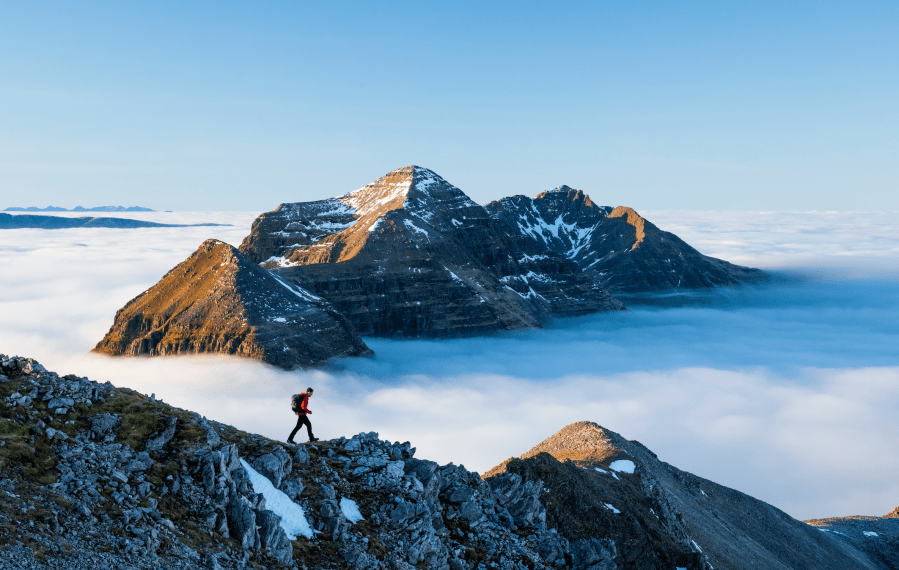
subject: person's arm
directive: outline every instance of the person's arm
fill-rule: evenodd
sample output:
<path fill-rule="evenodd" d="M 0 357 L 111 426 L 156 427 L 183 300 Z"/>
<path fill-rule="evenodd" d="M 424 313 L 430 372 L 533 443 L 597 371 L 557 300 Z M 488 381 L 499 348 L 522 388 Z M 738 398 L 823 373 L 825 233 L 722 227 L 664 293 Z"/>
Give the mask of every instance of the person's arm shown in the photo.
<path fill-rule="evenodd" d="M 308 396 L 307 396 L 303 398 L 303 399 L 301 407 L 304 413 L 309 414 L 311 414 L 311 412 L 308 408 Z"/>

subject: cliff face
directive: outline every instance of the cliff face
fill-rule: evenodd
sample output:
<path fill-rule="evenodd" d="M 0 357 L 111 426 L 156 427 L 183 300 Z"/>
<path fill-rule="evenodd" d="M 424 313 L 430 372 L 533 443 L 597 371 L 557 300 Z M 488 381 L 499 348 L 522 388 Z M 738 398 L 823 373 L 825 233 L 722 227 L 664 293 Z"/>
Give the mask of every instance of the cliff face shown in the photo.
<path fill-rule="evenodd" d="M 547 522 L 571 541 L 586 536 L 604 536 L 615 540 L 618 568 L 693 568 L 781 570 L 821 570 L 895 568 L 897 562 L 886 562 L 870 548 L 839 540 L 757 499 L 680 470 L 659 460 L 656 455 L 638 442 L 631 441 L 592 422 L 579 422 L 566 427 L 520 457 L 508 460 L 484 475 L 489 480 L 501 474 L 516 473 L 525 481 L 541 481 L 547 493 L 542 498 L 547 508 Z M 899 533 L 899 526 L 893 525 L 893 537 Z"/>
<path fill-rule="evenodd" d="M 470 200 L 464 193 L 428 169 L 412 166 L 396 170 L 356 191 L 331 200 L 284 205 L 254 221 L 252 234 L 242 242 L 241 251 L 282 277 L 327 299 L 365 335 L 394 336 L 458 336 L 537 326 L 550 316 L 569 316 L 624 308 L 567 258 L 548 252 L 529 256 L 482 207 Z"/>
<path fill-rule="evenodd" d="M 94 349 L 98 353 L 129 356 L 216 353 L 250 357 L 285 368 L 315 364 L 336 356 L 353 356 L 371 353 L 351 325 L 326 302 L 300 288 L 283 282 L 226 243 L 208 239 L 190 257 L 170 271 L 156 284 L 120 309 L 110 330 Z"/>
<path fill-rule="evenodd" d="M 620 206 L 616 208 L 597 206 L 584 192 L 563 186 L 551 191 L 544 192 L 532 199 L 525 196 L 514 196 L 490 203 L 485 207 L 493 218 L 504 225 L 508 233 L 518 236 L 522 248 L 533 254 L 553 252 L 573 261 L 602 287 L 612 293 L 643 293 L 728 286 L 754 282 L 765 279 L 761 271 L 731 264 L 725 261 L 703 255 L 672 233 L 661 230 L 630 208 Z"/>

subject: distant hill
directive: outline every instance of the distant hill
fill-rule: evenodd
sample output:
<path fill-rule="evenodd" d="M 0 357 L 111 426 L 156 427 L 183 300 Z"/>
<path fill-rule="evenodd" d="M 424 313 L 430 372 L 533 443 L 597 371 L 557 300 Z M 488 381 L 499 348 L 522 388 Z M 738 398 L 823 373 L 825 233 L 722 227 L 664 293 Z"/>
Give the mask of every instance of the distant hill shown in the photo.
<path fill-rule="evenodd" d="M 84 227 L 101 228 L 150 228 L 204 226 L 226 226 L 231 224 L 204 223 L 200 224 L 164 224 L 139 220 L 107 217 L 85 217 L 71 218 L 43 215 L 15 215 L 0 213 L 0 229 L 17 229 L 30 228 L 53 229 L 64 229 Z"/>
<path fill-rule="evenodd" d="M 32 206 L 27 208 L 17 207 L 9 207 L 3 211 L 34 211 L 61 212 L 65 211 L 86 212 L 154 212 L 155 210 L 143 207 L 135 206 L 130 207 L 116 206 L 102 206 L 89 208 L 85 208 L 81 206 L 77 206 L 71 210 L 61 207 L 49 206 L 45 208 L 39 208 Z"/>

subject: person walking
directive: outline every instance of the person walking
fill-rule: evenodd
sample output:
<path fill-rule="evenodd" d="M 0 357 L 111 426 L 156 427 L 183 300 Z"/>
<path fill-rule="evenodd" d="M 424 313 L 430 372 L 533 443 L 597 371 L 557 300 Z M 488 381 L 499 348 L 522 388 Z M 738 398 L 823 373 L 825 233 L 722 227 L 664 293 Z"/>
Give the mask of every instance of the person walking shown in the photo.
<path fill-rule="evenodd" d="M 287 443 L 292 444 L 296 444 L 294 437 L 304 424 L 306 426 L 310 442 L 319 441 L 313 435 L 310 421 L 307 415 L 312 413 L 308 408 L 308 402 L 313 393 L 313 388 L 309 387 L 305 393 L 294 395 L 292 399 L 292 409 L 298 416 L 297 424 L 287 439 Z"/>

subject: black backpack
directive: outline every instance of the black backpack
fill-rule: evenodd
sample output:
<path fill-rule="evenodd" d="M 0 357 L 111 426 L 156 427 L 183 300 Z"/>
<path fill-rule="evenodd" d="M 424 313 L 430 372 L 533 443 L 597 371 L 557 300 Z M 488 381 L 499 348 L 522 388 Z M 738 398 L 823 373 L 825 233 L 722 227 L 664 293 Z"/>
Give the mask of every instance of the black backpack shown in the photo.
<path fill-rule="evenodd" d="M 300 394 L 296 394 L 292 396 L 291 403 L 291 409 L 296 413 L 302 412 L 302 405 L 303 401 L 306 397 L 305 392 Z"/>

